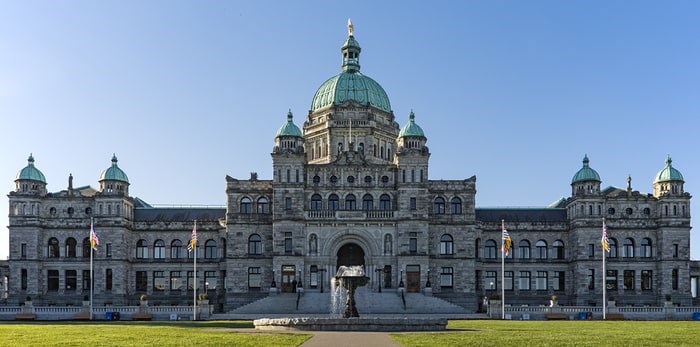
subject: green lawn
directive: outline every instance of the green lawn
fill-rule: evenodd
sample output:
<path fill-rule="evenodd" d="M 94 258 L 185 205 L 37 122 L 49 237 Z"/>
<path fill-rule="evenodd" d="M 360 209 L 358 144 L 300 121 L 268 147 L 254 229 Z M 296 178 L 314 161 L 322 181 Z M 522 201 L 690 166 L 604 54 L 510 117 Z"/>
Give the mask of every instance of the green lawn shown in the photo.
<path fill-rule="evenodd" d="M 454 320 L 449 322 L 447 332 L 405 333 L 395 333 L 390 336 L 406 347 L 417 346 L 592 346 L 598 347 L 607 346 L 700 346 L 700 322 L 692 321 L 512 321 L 490 320 Z M 235 329 L 253 329 L 252 321 L 149 322 L 50 322 L 44 321 L 30 322 L 0 321 L 0 346 L 187 346 L 298 346 L 311 337 L 312 333 L 262 333 Z"/>
<path fill-rule="evenodd" d="M 700 322 L 694 321 L 546 321 L 456 320 L 449 322 L 448 329 L 453 331 L 430 333 L 408 333 L 390 334 L 394 339 L 406 347 L 417 346 L 566 346 L 636 346 L 700 346 Z"/>
<path fill-rule="evenodd" d="M 232 328 L 253 328 L 252 321 L 213 321 L 191 322 L 52 322 L 41 321 L 35 322 L 12 322 L 0 322 L 0 346 L 191 346 L 298 346 L 309 338 L 312 334 L 305 334 L 242 332 L 233 331 Z"/>

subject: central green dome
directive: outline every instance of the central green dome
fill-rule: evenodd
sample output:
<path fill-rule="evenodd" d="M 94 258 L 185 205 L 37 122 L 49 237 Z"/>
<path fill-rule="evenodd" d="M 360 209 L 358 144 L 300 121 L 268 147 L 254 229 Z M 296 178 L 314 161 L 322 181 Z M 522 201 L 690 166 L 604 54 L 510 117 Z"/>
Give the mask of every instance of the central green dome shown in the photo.
<path fill-rule="evenodd" d="M 391 112 L 391 107 L 389 99 L 381 85 L 369 77 L 364 75 L 360 72 L 359 55 L 361 49 L 358 42 L 354 39 L 352 23 L 348 23 L 348 38 L 344 43 L 341 49 L 343 59 L 342 72 L 324 82 L 318 89 L 313 98 L 311 108 L 312 112 L 331 105 L 337 105 L 351 100 L 361 104 L 368 104 L 386 112 Z"/>

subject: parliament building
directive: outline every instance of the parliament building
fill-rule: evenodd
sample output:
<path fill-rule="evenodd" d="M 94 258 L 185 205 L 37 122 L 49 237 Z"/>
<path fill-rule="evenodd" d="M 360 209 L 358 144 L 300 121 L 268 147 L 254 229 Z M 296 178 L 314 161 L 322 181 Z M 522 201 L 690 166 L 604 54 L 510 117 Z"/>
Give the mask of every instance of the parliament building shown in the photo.
<path fill-rule="evenodd" d="M 340 265 L 364 265 L 371 290 L 427 293 L 477 312 L 484 298 L 504 290 L 512 305 L 539 305 L 556 295 L 561 305 L 600 305 L 603 286 L 619 305 L 657 306 L 669 301 L 681 306 L 698 305 L 697 290 L 700 263 L 690 260 L 690 194 L 684 190 L 684 178 L 668 158 L 653 158 L 661 169 L 650 183 L 652 193 L 640 192 L 631 188 L 631 178 L 625 188 L 605 187 L 586 156 L 570 181 L 565 177 L 558 184 L 571 184 L 571 195 L 543 208 L 477 208 L 475 175 L 458 181 L 437 179 L 430 175 L 428 135 L 419 125 L 422 114 L 394 115 L 388 95 L 379 83 L 360 72 L 360 46 L 350 26 L 342 48 L 342 72 L 321 83 L 312 98 L 309 112 L 301 121 L 288 112 L 274 138 L 271 179 L 258 179 L 256 172 L 245 178 L 226 177 L 226 208 L 158 207 L 130 194 L 130 180 L 114 155 L 99 177 L 97 187 L 74 185 L 70 176 L 65 190 L 47 192 L 47 181 L 32 155 L 16 177 L 14 191 L 9 192 L 9 256 L 6 301 L 14 305 L 32 296 L 35 305 L 79 305 L 93 284 L 95 305 L 134 305 L 144 293 L 154 305 L 191 305 L 193 288 L 206 293 L 217 311 L 226 312 L 275 292 L 318 291 L 327 286 Z M 514 242 L 501 273 L 502 220 Z M 193 253 L 186 248 L 196 219 L 198 237 L 196 283 L 193 271 Z M 99 239 L 91 279 L 89 232 L 92 220 Z M 610 252 L 606 254 L 606 272 L 602 273 L 603 251 L 601 245 L 603 218 L 608 228 Z M 581 157 L 572 158 L 572 168 Z"/>

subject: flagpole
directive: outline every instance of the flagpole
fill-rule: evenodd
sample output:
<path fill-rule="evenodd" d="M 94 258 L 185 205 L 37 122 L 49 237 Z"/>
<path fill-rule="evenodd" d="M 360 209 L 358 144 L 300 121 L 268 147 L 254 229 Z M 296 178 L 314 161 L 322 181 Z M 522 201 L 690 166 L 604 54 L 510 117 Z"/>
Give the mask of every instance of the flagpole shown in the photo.
<path fill-rule="evenodd" d="M 602 292 L 603 298 L 603 320 L 607 319 L 606 318 L 606 310 L 607 312 L 606 302 L 606 254 L 605 256 L 606 251 L 604 246 L 603 244 L 602 257 L 602 276 L 603 284 L 602 282 L 603 288 Z M 604 233 L 603 237 L 606 237 L 605 233 L 606 233 L 605 217 L 604 219 L 603 217 L 603 233 Z"/>
<path fill-rule="evenodd" d="M 502 258 L 501 256 L 502 261 L 501 274 L 501 313 L 502 319 L 506 320 L 505 319 L 505 284 L 504 280 L 505 258 L 505 242 L 506 242 L 503 235 L 502 234 Z M 505 230 L 504 220 L 502 220 L 502 233 L 503 234 L 503 230 Z"/>
<path fill-rule="evenodd" d="M 89 233 L 90 247 L 90 282 L 89 280 L 90 288 L 90 320 L 94 319 L 93 318 L 93 286 L 93 250 L 94 250 L 93 243 L 93 236 L 94 220 L 91 216 L 91 224 Z"/>
<path fill-rule="evenodd" d="M 196 239 L 192 238 L 190 241 L 194 250 L 194 280 L 193 287 L 194 285 L 193 296 L 193 320 L 196 320 L 197 300 L 197 289 L 198 285 L 197 278 L 197 248 Z M 194 222 L 194 229 L 193 233 L 197 232 L 196 231 L 196 219 Z"/>

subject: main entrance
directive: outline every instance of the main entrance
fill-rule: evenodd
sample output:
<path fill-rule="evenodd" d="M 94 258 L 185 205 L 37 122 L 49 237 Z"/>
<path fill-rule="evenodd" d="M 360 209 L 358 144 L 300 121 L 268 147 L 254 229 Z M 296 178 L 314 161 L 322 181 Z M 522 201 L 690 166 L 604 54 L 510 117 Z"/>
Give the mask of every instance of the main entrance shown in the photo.
<path fill-rule="evenodd" d="M 341 266 L 365 265 L 365 255 L 363 249 L 359 245 L 352 243 L 348 243 L 340 248 L 337 253 L 337 269 Z"/>
<path fill-rule="evenodd" d="M 297 283 L 296 276 L 295 265 L 283 265 L 281 271 L 281 280 L 282 278 L 281 288 L 282 292 L 293 293 L 295 292 L 296 288 L 295 288 Z"/>

